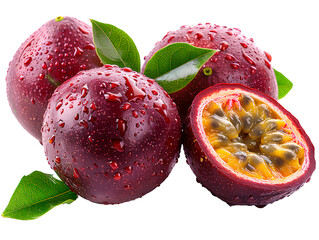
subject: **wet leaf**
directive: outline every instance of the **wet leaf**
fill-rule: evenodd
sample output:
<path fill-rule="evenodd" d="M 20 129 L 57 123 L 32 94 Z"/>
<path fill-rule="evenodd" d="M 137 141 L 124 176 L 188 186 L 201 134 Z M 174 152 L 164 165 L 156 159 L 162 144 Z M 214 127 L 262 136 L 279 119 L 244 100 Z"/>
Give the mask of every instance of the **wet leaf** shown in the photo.
<path fill-rule="evenodd" d="M 169 94 L 180 90 L 193 80 L 196 75 L 201 68 L 214 54 L 216 50 L 195 47 L 187 43 L 173 43 L 157 51 L 149 61 L 145 67 L 144 74 L 148 77 L 156 80 Z"/>
<path fill-rule="evenodd" d="M 294 84 L 281 73 L 278 71 L 274 69 L 275 75 L 277 80 L 278 90 L 278 99 L 280 99 L 287 95 L 288 92 L 292 89 L 293 85 Z"/>
<path fill-rule="evenodd" d="M 116 65 L 122 68 L 124 67 L 128 67 L 135 71 L 140 72 L 140 57 L 139 53 L 135 44 L 128 34 L 127 34 L 122 30 L 112 25 L 99 22 L 95 20 L 91 19 L 93 34 L 93 38 L 97 53 L 99 57 L 103 64 L 111 64 Z"/>
<path fill-rule="evenodd" d="M 29 175 L 23 177 L 14 192 L 12 196 L 8 205 L 1 216 L 11 218 L 22 220 L 30 220 L 35 219 L 41 216 L 56 206 L 65 203 L 69 204 L 77 199 L 77 195 L 71 191 L 69 187 L 61 181 L 53 177 L 52 175 L 43 173 L 38 171 L 35 171 Z"/>

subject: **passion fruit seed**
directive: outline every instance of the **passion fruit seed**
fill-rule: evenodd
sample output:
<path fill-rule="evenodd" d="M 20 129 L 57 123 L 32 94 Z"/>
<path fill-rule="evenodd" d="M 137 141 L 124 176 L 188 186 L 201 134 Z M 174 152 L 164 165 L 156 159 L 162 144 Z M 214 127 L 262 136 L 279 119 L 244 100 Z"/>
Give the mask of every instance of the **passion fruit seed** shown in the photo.
<path fill-rule="evenodd" d="M 217 154 L 233 169 L 254 178 L 268 180 L 272 180 L 287 177 L 300 169 L 304 158 L 304 148 L 295 142 L 290 130 L 286 128 L 286 122 L 282 119 L 264 103 L 247 94 L 235 95 L 223 102 L 211 102 L 205 106 L 202 120 L 204 129 L 207 137 L 210 143 L 214 148 Z"/>

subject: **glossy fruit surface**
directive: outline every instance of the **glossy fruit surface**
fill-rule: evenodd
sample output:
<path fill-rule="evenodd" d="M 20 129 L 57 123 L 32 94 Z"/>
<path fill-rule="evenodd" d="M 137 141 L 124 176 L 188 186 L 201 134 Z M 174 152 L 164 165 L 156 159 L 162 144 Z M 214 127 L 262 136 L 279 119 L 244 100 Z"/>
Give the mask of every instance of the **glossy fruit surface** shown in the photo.
<path fill-rule="evenodd" d="M 275 75 L 270 63 L 272 59 L 270 54 L 259 49 L 251 38 L 246 38 L 239 29 L 209 24 L 199 24 L 195 26 L 182 26 L 179 30 L 168 32 L 161 41 L 157 42 L 154 48 L 145 59 L 143 69 L 150 58 L 160 49 L 172 43 L 179 42 L 185 42 L 197 47 L 207 48 L 219 50 L 211 59 L 206 62 L 193 80 L 184 88 L 174 93 L 170 94 L 173 100 L 177 104 L 182 120 L 186 115 L 188 109 L 194 98 L 199 92 L 208 87 L 218 83 L 239 83 L 256 89 L 276 99 L 278 98 L 278 89 Z"/>
<path fill-rule="evenodd" d="M 43 135 L 42 139 L 48 161 L 50 165 L 70 188 L 79 195 L 93 202 L 105 204 L 114 204 L 128 201 L 141 197 L 161 184 L 171 171 L 178 159 L 180 150 L 181 124 L 176 106 L 168 95 L 155 81 L 148 78 L 127 68 L 121 69 L 116 66 L 106 65 L 104 67 L 81 72 L 57 88 L 49 102 L 48 108 L 44 116 Z"/>
<path fill-rule="evenodd" d="M 263 206 L 290 195 L 309 180 L 315 168 L 314 148 L 309 138 L 296 118 L 294 117 L 275 100 L 268 96 L 254 89 L 238 84 L 218 84 L 199 93 L 195 98 L 185 122 L 185 132 L 183 140 L 186 157 L 189 164 L 196 176 L 198 181 L 214 195 L 231 205 L 250 205 Z"/>
<path fill-rule="evenodd" d="M 37 139 L 41 141 L 41 127 L 44 113 L 50 98 L 56 87 L 80 71 L 102 66 L 101 62 L 96 54 L 95 47 L 93 43 L 92 31 L 90 26 L 74 18 L 68 17 L 59 17 L 48 22 L 42 26 L 27 39 L 20 47 L 15 54 L 9 66 L 6 79 L 7 85 L 7 94 L 11 109 L 17 119 L 24 128 Z"/>

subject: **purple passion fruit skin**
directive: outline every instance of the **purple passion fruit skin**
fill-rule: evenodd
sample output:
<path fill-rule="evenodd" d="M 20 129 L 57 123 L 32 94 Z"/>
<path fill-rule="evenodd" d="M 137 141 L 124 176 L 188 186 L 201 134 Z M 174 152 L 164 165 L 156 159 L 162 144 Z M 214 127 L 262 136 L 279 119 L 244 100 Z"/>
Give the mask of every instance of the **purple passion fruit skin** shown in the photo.
<path fill-rule="evenodd" d="M 208 24 L 199 24 L 195 26 L 182 26 L 179 30 L 168 32 L 161 41 L 157 42 L 152 51 L 145 57 L 145 61 L 142 69 L 142 73 L 149 59 L 160 49 L 170 44 L 177 42 L 185 42 L 197 47 L 219 50 L 219 52 L 215 53 L 212 58 L 205 63 L 196 76 L 186 87 L 169 95 L 177 105 L 182 119 L 187 115 L 187 111 L 195 96 L 202 90 L 218 83 L 239 83 L 256 89 L 276 99 L 278 98 L 278 89 L 275 75 L 270 63 L 272 59 L 271 55 L 259 49 L 251 38 L 247 38 L 241 34 L 240 30 L 236 28 L 231 28 Z"/>
<path fill-rule="evenodd" d="M 80 71 L 103 66 L 97 55 L 93 42 L 92 31 L 90 26 L 74 18 L 68 17 L 59 17 L 46 23 L 30 36 L 20 47 L 15 54 L 9 66 L 6 79 L 8 100 L 13 113 L 22 126 L 31 134 L 36 138 L 41 141 L 41 128 L 43 120 L 43 115 L 47 106 L 48 102 L 56 87 Z"/>
<path fill-rule="evenodd" d="M 314 148 L 309 138 L 296 118 L 294 117 L 274 99 L 254 89 L 238 84 L 218 84 L 199 93 L 195 98 L 185 121 L 185 128 L 183 134 L 183 144 L 187 162 L 196 176 L 197 181 L 204 187 L 208 189 L 211 193 L 230 205 L 254 205 L 261 207 L 288 196 L 301 187 L 304 183 L 309 181 L 312 174 L 315 169 Z M 257 175 L 256 178 L 249 176 L 238 170 L 231 168 L 229 164 L 230 160 L 235 158 L 231 153 L 226 159 L 222 159 L 221 155 L 217 154 L 217 148 L 213 148 L 209 139 L 204 130 L 204 110 L 208 103 L 222 101 L 233 95 L 235 98 L 241 94 L 248 95 L 269 106 L 274 116 L 281 117 L 286 121 L 282 131 L 279 135 L 286 131 L 290 137 L 290 142 L 283 144 L 294 145 L 299 144 L 305 152 L 300 165 L 295 172 L 287 176 L 277 178 L 272 176 L 268 179 L 260 179 L 254 170 L 249 169 L 248 173 Z M 247 154 L 259 155 L 266 159 L 268 158 L 262 155 L 259 150 L 249 150 Z M 243 145 L 241 141 L 235 140 L 231 144 Z M 225 149 L 230 149 L 230 144 L 226 143 L 223 147 Z M 268 161 L 266 165 L 277 165 L 269 161 L 269 155 Z M 230 108 L 229 112 L 225 112 L 227 116 L 233 110 Z M 215 112 L 220 116 L 224 114 Z M 241 161 L 239 156 L 237 163 Z M 247 161 L 243 157 L 242 162 Z M 214 118 L 219 118 L 215 114 Z M 240 156 L 244 156 L 243 151 Z M 276 154 L 281 153 L 278 150 Z M 268 147 L 270 154 L 272 154 Z"/>
<path fill-rule="evenodd" d="M 81 72 L 57 88 L 49 102 L 44 118 L 42 130 L 42 139 L 48 162 L 66 184 L 76 193 L 90 201 L 103 204 L 115 204 L 129 201 L 141 197 L 161 184 L 169 174 L 178 159 L 181 145 L 181 124 L 176 106 L 167 93 L 154 81 L 128 68 L 121 69 L 117 66 L 105 65 L 104 67 Z"/>

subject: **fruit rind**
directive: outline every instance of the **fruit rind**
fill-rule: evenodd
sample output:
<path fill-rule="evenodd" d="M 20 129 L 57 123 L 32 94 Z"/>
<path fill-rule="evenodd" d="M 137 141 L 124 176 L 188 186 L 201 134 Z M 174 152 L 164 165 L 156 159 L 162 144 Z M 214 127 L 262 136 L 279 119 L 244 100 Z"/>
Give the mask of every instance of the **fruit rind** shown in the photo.
<path fill-rule="evenodd" d="M 275 100 L 257 90 L 238 84 L 218 84 L 203 91 L 195 97 L 186 119 L 184 130 L 183 139 L 184 150 L 188 163 L 195 174 L 198 181 L 214 195 L 225 201 L 230 205 L 250 205 L 263 206 L 288 196 L 299 188 L 306 182 L 310 180 L 311 175 L 315 169 L 314 150 L 314 146 L 297 119 L 291 113 L 286 110 Z M 201 122 L 202 115 L 200 113 L 208 102 L 213 99 L 212 95 L 222 95 L 221 93 L 229 94 L 230 91 L 239 92 L 245 92 L 260 97 L 267 103 L 276 108 L 275 111 L 279 111 L 285 114 L 289 120 L 300 134 L 300 136 L 306 148 L 305 157 L 305 161 L 300 171 L 284 179 L 276 181 L 257 180 L 241 174 L 234 174 L 234 170 L 228 167 L 226 163 L 220 160 L 218 162 L 218 156 L 209 143 L 202 126 L 197 123 Z"/>
<path fill-rule="evenodd" d="M 115 204 L 129 201 L 141 197 L 156 188 L 167 178 L 178 159 L 180 151 L 181 127 L 180 119 L 175 105 L 168 95 L 155 81 L 127 68 L 121 69 L 117 66 L 105 65 L 104 67 L 81 72 L 58 87 L 50 100 L 44 119 L 42 139 L 48 162 L 66 184 L 75 192 L 81 196 L 93 202 L 104 204 Z"/>

